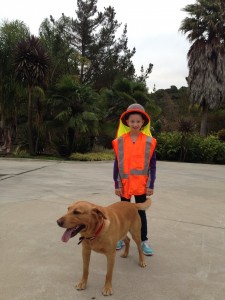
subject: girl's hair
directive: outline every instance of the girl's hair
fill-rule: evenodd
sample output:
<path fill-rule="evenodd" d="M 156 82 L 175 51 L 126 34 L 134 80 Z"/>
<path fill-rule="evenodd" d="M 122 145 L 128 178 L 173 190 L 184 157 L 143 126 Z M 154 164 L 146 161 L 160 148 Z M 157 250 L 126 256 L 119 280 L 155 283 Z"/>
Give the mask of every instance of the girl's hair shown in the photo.
<path fill-rule="evenodd" d="M 125 120 L 129 120 L 128 119 L 130 116 L 131 115 L 137 114 L 141 116 L 144 121 L 146 121 L 147 120 L 148 122 L 147 118 L 140 112 L 135 111 L 128 113 L 125 115 Z"/>

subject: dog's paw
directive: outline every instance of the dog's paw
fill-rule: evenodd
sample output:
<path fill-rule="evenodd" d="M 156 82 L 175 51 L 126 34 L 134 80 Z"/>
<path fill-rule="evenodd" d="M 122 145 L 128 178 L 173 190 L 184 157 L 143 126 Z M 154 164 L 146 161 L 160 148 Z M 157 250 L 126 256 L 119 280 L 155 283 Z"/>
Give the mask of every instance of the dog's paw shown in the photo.
<path fill-rule="evenodd" d="M 148 265 L 144 262 L 146 261 L 140 261 L 139 264 L 142 268 L 146 267 Z"/>
<path fill-rule="evenodd" d="M 113 294 L 112 289 L 112 287 L 107 287 L 105 286 L 102 290 L 102 294 L 105 296 L 109 296 Z"/>
<path fill-rule="evenodd" d="M 128 256 L 128 253 L 125 252 L 121 254 L 120 257 L 125 258 L 129 257 Z"/>
<path fill-rule="evenodd" d="M 81 281 L 75 284 L 75 288 L 78 290 L 82 290 L 86 289 L 86 286 L 87 282 L 83 280 L 81 280 Z"/>

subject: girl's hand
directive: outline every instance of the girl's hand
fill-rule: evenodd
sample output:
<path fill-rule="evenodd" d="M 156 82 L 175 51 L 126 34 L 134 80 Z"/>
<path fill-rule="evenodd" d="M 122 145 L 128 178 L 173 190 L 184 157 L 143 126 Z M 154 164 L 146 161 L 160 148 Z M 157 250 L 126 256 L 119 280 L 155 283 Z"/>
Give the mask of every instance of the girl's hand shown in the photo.
<path fill-rule="evenodd" d="M 147 188 L 146 191 L 146 195 L 149 196 L 153 195 L 154 191 L 153 189 Z"/>
<path fill-rule="evenodd" d="M 115 188 L 115 194 L 120 197 L 121 195 L 122 197 L 122 189 L 121 188 L 117 188 L 116 190 Z"/>

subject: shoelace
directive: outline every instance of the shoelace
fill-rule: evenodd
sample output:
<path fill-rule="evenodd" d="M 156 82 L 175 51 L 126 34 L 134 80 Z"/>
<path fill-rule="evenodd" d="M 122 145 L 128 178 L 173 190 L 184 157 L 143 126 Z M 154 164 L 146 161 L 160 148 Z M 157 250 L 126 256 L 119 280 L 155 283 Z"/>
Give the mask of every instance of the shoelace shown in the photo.
<path fill-rule="evenodd" d="M 149 243 L 143 242 L 144 246 L 148 249 L 150 249 L 150 246 L 147 244 Z"/>

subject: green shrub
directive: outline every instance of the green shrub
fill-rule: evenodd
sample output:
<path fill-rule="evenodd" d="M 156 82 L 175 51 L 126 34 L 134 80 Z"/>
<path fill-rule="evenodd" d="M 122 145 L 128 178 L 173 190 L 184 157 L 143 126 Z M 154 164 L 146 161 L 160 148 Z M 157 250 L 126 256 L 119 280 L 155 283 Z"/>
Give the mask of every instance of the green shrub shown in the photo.
<path fill-rule="evenodd" d="M 161 160 L 165 160 L 174 161 L 178 160 L 179 155 L 181 150 L 181 134 L 177 132 L 163 132 L 157 136 L 157 145 L 156 150 L 157 158 Z"/>
<path fill-rule="evenodd" d="M 220 143 L 220 144 L 217 149 L 217 153 L 215 157 L 215 162 L 221 164 L 225 164 L 225 142 L 224 142 Z"/>
<path fill-rule="evenodd" d="M 222 129 L 218 131 L 218 136 L 219 140 L 224 141 L 225 141 L 225 129 Z"/>
<path fill-rule="evenodd" d="M 25 150 L 21 150 L 17 147 L 12 153 L 12 157 L 13 156 L 20 158 L 31 158 L 31 155 Z"/>
<path fill-rule="evenodd" d="M 202 156 L 203 162 L 210 163 L 224 163 L 225 161 L 225 143 L 220 141 L 217 136 L 209 135 L 211 136 L 209 136 L 202 140 L 201 146 Z"/>
<path fill-rule="evenodd" d="M 184 161 L 191 162 L 196 162 L 194 163 L 202 162 L 202 156 L 201 143 L 203 138 L 198 134 L 193 134 L 188 137 L 186 148 L 187 149 L 186 160 Z"/>
<path fill-rule="evenodd" d="M 88 153 L 75 153 L 71 154 L 69 158 L 70 160 L 81 161 L 101 161 L 112 160 L 116 157 L 115 156 L 112 152 L 107 151 L 109 152 L 103 153 L 105 152 L 98 152 L 92 153 L 94 152 Z"/>
<path fill-rule="evenodd" d="M 178 161 L 182 161 L 200 163 L 216 163 L 225 164 L 225 142 L 221 141 L 216 135 L 211 135 L 205 138 L 197 134 L 189 134 L 185 136 L 178 132 L 163 132 L 157 136 L 157 147 L 156 149 L 157 159 L 161 160 Z"/>

